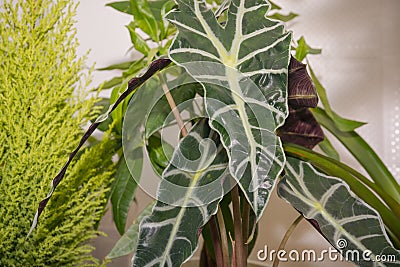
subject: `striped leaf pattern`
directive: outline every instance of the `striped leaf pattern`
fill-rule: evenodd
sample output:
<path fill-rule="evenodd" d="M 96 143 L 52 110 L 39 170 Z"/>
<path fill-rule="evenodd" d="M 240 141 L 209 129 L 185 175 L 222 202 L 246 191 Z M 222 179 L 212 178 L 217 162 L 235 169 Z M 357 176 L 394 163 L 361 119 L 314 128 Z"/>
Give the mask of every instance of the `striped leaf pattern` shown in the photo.
<path fill-rule="evenodd" d="M 325 237 L 347 260 L 355 262 L 358 266 L 400 266 L 400 252 L 394 248 L 385 232 L 382 221 L 378 213 L 352 193 L 347 185 L 342 181 L 334 177 L 330 177 L 318 172 L 308 163 L 292 158 L 288 158 L 285 169 L 286 174 L 278 186 L 278 194 L 295 208 L 302 213 L 305 218 L 313 220 L 317 223 L 317 226 Z M 386 262 L 377 260 L 386 258 Z"/>
<path fill-rule="evenodd" d="M 163 174 L 164 179 L 160 182 L 157 199 L 167 199 L 168 204 L 158 200 L 150 216 L 144 218 L 140 226 L 138 245 L 133 260 L 133 266 L 138 267 L 163 266 L 179 266 L 192 256 L 198 245 L 198 239 L 202 228 L 209 220 L 212 215 L 216 213 L 218 204 L 224 193 L 223 186 L 227 165 L 227 157 L 224 149 L 218 149 L 215 142 L 219 135 L 208 127 L 207 121 L 203 119 L 197 124 L 193 128 L 186 137 L 184 137 L 175 151 L 171 163 L 166 169 Z M 185 161 L 181 160 L 183 156 L 187 157 Z"/>
<path fill-rule="evenodd" d="M 270 5 L 266 0 L 232 0 L 227 11 L 227 21 L 223 26 L 219 24 L 214 13 L 206 7 L 205 1 L 195 0 L 177 0 L 179 9 L 169 13 L 167 18 L 178 27 L 179 33 L 170 49 L 169 56 L 177 64 L 186 68 L 191 75 L 202 84 L 204 89 L 206 110 L 210 119 L 210 126 L 220 134 L 224 146 L 228 152 L 230 173 L 239 183 L 253 209 L 259 219 L 265 207 L 272 189 L 283 166 L 284 156 L 280 141 L 275 135 L 276 128 L 282 125 L 287 115 L 287 83 L 291 32 L 286 32 L 282 23 L 265 18 Z M 274 159 L 282 164 L 273 164 Z"/>

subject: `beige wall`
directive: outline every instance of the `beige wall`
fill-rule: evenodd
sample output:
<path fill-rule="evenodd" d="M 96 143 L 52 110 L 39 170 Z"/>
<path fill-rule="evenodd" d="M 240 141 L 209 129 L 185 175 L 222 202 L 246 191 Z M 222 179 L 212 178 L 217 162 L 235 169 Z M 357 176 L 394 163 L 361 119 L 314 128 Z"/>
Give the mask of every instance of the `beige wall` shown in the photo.
<path fill-rule="evenodd" d="M 296 39 L 304 35 L 311 46 L 323 48 L 323 54 L 319 56 L 310 56 L 310 62 L 328 91 L 329 98 L 335 110 L 344 116 L 370 123 L 363 127 L 359 131 L 372 145 L 388 164 L 398 178 L 400 174 L 399 166 L 400 134 L 399 118 L 400 98 L 399 52 L 400 30 L 400 17 L 396 13 L 400 8 L 400 1 L 394 0 L 277 0 L 274 1 L 286 9 L 302 15 L 288 25 L 293 31 Z M 78 25 L 79 29 L 78 33 L 82 45 L 81 52 L 92 47 L 92 52 L 89 60 L 98 62 L 98 68 L 123 60 L 130 44 L 128 34 L 123 26 L 129 22 L 129 16 L 125 16 L 105 7 L 104 4 L 111 1 L 100 0 L 92 1 L 82 0 L 79 10 Z M 271 249 L 276 249 L 287 228 L 298 214 L 283 201 L 277 198 L 275 191 L 260 223 L 260 234 L 254 251 L 263 249 L 265 244 Z M 287 249 L 327 249 L 330 245 L 304 220 L 292 236 L 287 245 Z M 97 248 L 96 255 L 100 258 L 105 256 L 119 237 L 108 212 L 102 221 L 101 228 L 109 237 L 99 237 L 95 243 Z M 327 261 L 323 263 L 283 263 L 279 266 L 346 266 L 341 262 L 336 263 Z M 141 192 L 137 199 L 139 207 L 133 208 L 131 219 L 151 199 Z M 130 257 L 113 262 L 110 266 L 130 266 Z M 95 83 L 113 76 L 116 72 L 96 74 Z M 351 165 L 357 166 L 349 155 L 345 154 L 342 158 Z M 254 252 L 249 258 L 256 259 Z"/>

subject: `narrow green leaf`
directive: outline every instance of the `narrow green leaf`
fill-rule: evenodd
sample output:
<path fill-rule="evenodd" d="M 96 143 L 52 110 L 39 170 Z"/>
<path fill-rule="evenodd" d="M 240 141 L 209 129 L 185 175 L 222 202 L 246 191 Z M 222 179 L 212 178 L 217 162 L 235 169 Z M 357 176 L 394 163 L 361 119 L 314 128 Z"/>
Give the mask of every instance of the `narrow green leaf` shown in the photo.
<path fill-rule="evenodd" d="M 348 150 L 357 160 L 363 167 L 371 177 L 374 182 L 382 189 L 388 193 L 395 200 L 400 203 L 400 186 L 379 157 L 363 138 L 354 131 L 341 131 L 339 128 L 323 109 L 317 108 L 312 110 L 315 117 L 320 124 L 334 135 Z"/>
<path fill-rule="evenodd" d="M 134 199 L 135 193 L 137 186 L 136 179 L 133 178 L 126 164 L 124 157 L 121 157 L 119 161 L 119 166 L 116 173 L 115 180 L 112 190 L 111 199 L 113 213 L 113 217 L 115 225 L 119 233 L 123 235 L 125 231 L 126 221 L 127 217 L 131 204 Z M 143 162 L 143 154 L 142 150 L 136 150 L 134 156 L 131 156 L 135 158 L 134 164 L 130 166 L 137 171 L 135 173 L 141 174 Z"/>
<path fill-rule="evenodd" d="M 334 121 L 335 125 L 342 131 L 345 132 L 349 132 L 354 130 L 366 124 L 367 123 L 350 120 L 349 120 L 342 117 L 337 114 L 332 110 L 328 100 L 325 88 L 322 85 L 319 81 L 311 67 L 309 63 L 308 64 L 309 70 L 317 91 L 319 97 L 324 108 L 325 108 L 326 112 L 330 118 Z"/>
<path fill-rule="evenodd" d="M 223 178 L 226 174 L 227 162 L 227 156 L 224 149 L 215 149 L 222 144 L 218 143 L 218 134 L 209 128 L 206 121 L 202 120 L 194 126 L 187 136 L 183 138 L 174 153 L 171 163 L 164 172 L 158 189 L 157 202 L 151 215 L 143 219 L 140 228 L 138 245 L 133 260 L 133 267 L 152 266 L 181 266 L 187 259 L 191 257 L 197 248 L 199 235 L 203 226 L 207 223 L 212 215 L 216 213 L 219 201 L 222 199 L 224 191 L 222 186 Z"/>
<path fill-rule="evenodd" d="M 296 53 L 295 56 L 298 61 L 303 61 L 305 57 L 309 54 L 321 54 L 322 50 L 323 49 L 318 49 L 310 47 L 306 42 L 303 36 L 297 41 L 298 45 L 296 49 Z"/>
<path fill-rule="evenodd" d="M 149 53 L 150 49 L 145 40 L 135 31 L 136 27 L 135 28 L 135 23 L 131 22 L 127 27 L 129 31 L 131 40 L 136 50 L 144 55 L 146 55 Z"/>
<path fill-rule="evenodd" d="M 156 42 L 160 41 L 159 36 L 159 25 L 150 8 L 147 0 L 130 0 L 131 11 L 134 17 L 134 21 L 137 26 L 143 31 L 147 34 L 148 34 L 151 39 Z"/>
<path fill-rule="evenodd" d="M 268 16 L 269 18 L 278 20 L 283 22 L 287 22 L 292 20 L 297 17 L 298 17 L 298 14 L 290 12 L 289 14 L 285 15 L 280 13 L 276 13 L 272 15 Z"/>
<path fill-rule="evenodd" d="M 179 33 L 170 50 L 170 56 L 175 63 L 186 68 L 191 75 L 202 84 L 205 90 L 205 103 L 211 127 L 219 132 L 230 159 L 230 172 L 239 183 L 253 209 L 259 219 L 265 207 L 284 162 L 284 156 L 279 139 L 274 134 L 277 127 L 282 125 L 287 115 L 287 83 L 291 34 L 285 31 L 282 22 L 268 20 L 265 16 L 270 7 L 269 3 L 253 0 L 232 0 L 229 7 L 227 24 L 222 27 L 211 10 L 207 8 L 204 1 L 178 0 L 179 10 L 170 12 L 167 18 L 178 27 Z M 272 163 L 274 159 L 281 162 L 281 166 Z"/>
<path fill-rule="evenodd" d="M 308 163 L 292 158 L 288 158 L 285 169 L 286 174 L 279 184 L 278 189 L 279 196 L 283 198 L 296 209 L 302 213 L 304 217 L 315 222 L 317 228 L 330 243 L 333 246 L 344 256 L 348 256 L 347 260 L 352 261 L 361 266 L 398 266 L 400 263 L 400 252 L 394 248 L 386 233 L 381 219 L 379 214 L 351 192 L 346 184 L 337 178 L 327 176 L 317 171 Z M 396 259 L 392 262 L 375 261 L 382 255 L 394 255 Z M 357 251 L 359 258 L 356 257 L 352 258 L 349 254 L 353 255 L 352 251 Z M 368 249 L 368 258 L 363 257 Z"/>
<path fill-rule="evenodd" d="M 135 61 L 127 61 L 129 62 L 124 62 L 116 64 L 111 65 L 103 68 L 98 68 L 97 70 L 101 71 L 110 70 L 114 70 L 118 69 L 121 70 L 125 70 L 129 68 Z"/>
<path fill-rule="evenodd" d="M 336 160 L 340 160 L 340 156 L 336 149 L 334 147 L 329 140 L 326 135 L 323 136 L 325 136 L 323 141 L 318 144 L 321 150 L 328 156 Z"/>
<path fill-rule="evenodd" d="M 106 257 L 108 259 L 113 259 L 131 254 L 135 250 L 137 243 L 138 236 L 139 230 L 139 226 L 143 218 L 151 214 L 151 211 L 155 203 L 153 202 L 142 211 L 138 217 L 134 222 L 122 236 L 117 242 L 110 252 Z"/>
<path fill-rule="evenodd" d="M 123 78 L 121 77 L 115 77 L 111 79 L 112 80 L 107 81 L 103 84 L 102 89 L 109 89 L 117 85 L 118 85 L 122 82 Z"/>
<path fill-rule="evenodd" d="M 130 2 L 128 1 L 122 1 L 118 2 L 112 2 L 105 5 L 113 8 L 120 12 L 128 14 L 132 14 L 131 9 Z"/>

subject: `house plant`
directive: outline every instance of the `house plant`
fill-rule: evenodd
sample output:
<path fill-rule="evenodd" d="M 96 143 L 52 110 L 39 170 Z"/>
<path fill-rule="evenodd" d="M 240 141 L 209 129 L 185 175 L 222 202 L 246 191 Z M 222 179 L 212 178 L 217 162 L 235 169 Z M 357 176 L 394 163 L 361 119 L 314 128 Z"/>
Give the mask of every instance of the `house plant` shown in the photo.
<path fill-rule="evenodd" d="M 54 196 L 56 201 L 50 203 L 43 217 L 44 221 L 30 238 L 26 239 L 37 199 L 42 197 L 46 193 L 49 182 L 48 175 L 53 175 L 65 159 L 65 153 L 75 147 L 82 132 L 81 126 L 98 114 L 98 109 L 93 107 L 97 99 L 88 96 L 87 88 L 90 81 L 90 73 L 84 67 L 85 57 L 77 58 L 77 42 L 74 25 L 76 6 L 72 1 L 1 1 L 0 9 L 0 138 L 0 266 L 69 266 L 94 265 L 99 262 L 90 254 L 95 248 L 88 243 L 99 234 L 97 227 L 107 202 L 109 189 L 114 172 L 114 164 L 111 159 L 116 141 L 106 134 L 102 142 L 85 149 L 78 154 L 65 180 Z M 81 177 L 80 173 L 86 173 L 85 177 Z"/>
<path fill-rule="evenodd" d="M 317 131 L 308 111 L 298 107 L 316 105 L 307 99 L 298 98 L 304 91 L 290 93 L 290 79 L 287 87 L 287 73 L 297 73 L 300 77 L 305 75 L 303 65 L 295 62 L 293 68 L 289 67 L 290 35 L 283 30 L 282 26 L 266 19 L 266 26 L 257 20 L 257 28 L 254 21 L 245 16 L 246 11 L 262 20 L 267 8 L 261 3 L 233 1 L 227 22 L 224 18 L 225 4 L 216 12 L 221 19 L 217 23 L 213 14 L 197 2 L 180 2 L 179 12 L 171 12 L 169 18 L 178 25 L 179 34 L 168 54 L 177 64 L 184 67 L 195 79 L 185 84 L 181 75 L 177 76 L 172 73 L 183 73 L 182 69 L 173 70 L 169 75 L 181 79 L 177 89 L 168 94 L 172 81 L 162 74 L 149 81 L 132 96 L 131 105 L 136 121 L 125 116 L 126 125 L 137 132 L 145 127 L 144 136 L 128 136 L 134 132 L 127 129 L 125 139 L 130 145 L 124 155 L 133 176 L 137 179 L 140 167 L 131 168 L 140 164 L 142 150 L 146 143 L 141 138 L 148 139 L 148 150 L 156 170 L 164 169 L 158 197 L 159 201 L 153 209 L 153 214 L 142 221 L 139 243 L 133 263 L 142 266 L 148 254 L 161 255 L 158 259 L 160 263 L 173 261 L 173 265 L 180 265 L 194 250 L 197 234 L 202 225 L 209 221 L 203 232 L 205 238 L 214 249 L 205 248 L 205 259 L 211 261 L 216 260 L 218 265 L 229 263 L 229 255 L 238 266 L 244 265 L 248 237 L 253 235 L 251 227 L 261 214 L 268 199 L 269 190 L 277 180 L 277 176 L 285 164 L 286 178 L 282 179 L 279 186 L 280 194 L 307 217 L 315 219 L 316 225 L 334 246 L 339 239 L 337 235 L 329 236 L 325 229 L 332 228 L 339 234 L 351 239 L 351 244 L 360 247 L 365 246 L 362 241 L 369 233 L 358 239 L 354 236 L 357 219 L 352 217 L 354 210 L 344 210 L 339 214 L 334 214 L 338 207 L 352 207 L 337 203 L 330 197 L 337 193 L 356 204 L 359 217 L 371 219 L 367 224 L 381 230 L 374 238 L 375 245 L 381 243 L 376 249 L 383 248 L 388 241 L 376 213 L 355 199 L 343 182 L 326 176 L 326 174 L 337 176 L 346 181 L 361 198 L 379 211 L 394 242 L 396 242 L 396 224 L 396 189 L 387 196 L 383 191 L 377 185 L 383 181 L 376 178 L 375 186 L 359 174 L 329 157 L 324 157 L 301 147 L 285 145 L 286 155 L 296 156 L 298 160 L 289 158 L 286 164 L 280 140 L 270 133 L 280 126 L 287 115 L 286 94 L 289 89 L 289 102 L 293 107 L 291 124 L 279 129 L 282 140 L 291 141 L 285 134 L 285 130 L 310 128 Z M 182 141 L 169 162 L 160 147 L 162 143 L 160 136 L 151 136 L 162 128 L 167 117 L 162 109 L 165 105 L 156 106 L 149 115 L 141 103 L 152 104 L 151 100 L 160 88 L 164 88 L 165 96 L 164 103 L 168 103 L 173 109 L 192 97 L 184 97 L 178 92 L 197 93 L 205 98 L 206 119 L 189 118 L 195 125 L 190 132 L 180 125 Z M 184 182 L 188 172 L 195 171 L 191 181 L 203 183 L 203 179 L 218 178 L 221 165 L 229 166 L 228 171 L 240 185 L 240 190 L 236 187 L 224 197 L 219 191 L 210 203 L 194 194 L 191 186 L 179 197 L 178 192 L 173 196 L 163 194 L 167 185 L 165 181 Z M 320 84 L 314 79 L 327 112 L 314 110 L 317 120 L 329 129 L 336 126 L 353 140 L 359 139 L 352 131 L 357 123 L 340 119 L 329 109 Z M 149 78 L 154 71 L 163 68 L 170 63 L 168 59 L 161 59 L 152 64 L 148 72 L 130 83 L 130 89 Z M 304 41 L 299 40 L 296 56 L 301 61 L 301 55 L 310 50 Z M 207 212 L 196 206 L 187 206 L 196 197 L 196 201 L 207 206 Z M 295 77 L 294 89 L 301 89 L 304 78 Z M 174 222 L 170 237 L 163 235 L 160 228 L 168 228 Z M 167 249 L 151 243 L 151 237 L 146 231 L 151 232 L 155 241 L 167 245 Z M 380 195 L 386 204 L 375 198 L 364 183 Z M 190 246 L 176 248 L 173 244 L 190 240 Z M 217 211 L 218 203 L 221 199 L 219 219 L 210 216 Z M 299 132 L 300 139 L 309 139 L 310 132 Z M 353 226 L 349 230 L 343 229 L 340 219 Z M 142 10 L 144 21 L 150 24 L 149 13 Z M 186 64 L 194 58 L 208 64 Z M 189 166 L 185 163 L 205 157 L 194 166 Z M 310 161 L 321 171 L 304 162 L 299 162 L 298 158 Z M 203 167 L 207 159 L 216 160 L 207 168 Z M 218 157 L 203 152 L 210 152 L 213 144 Z M 138 12 L 135 3 L 131 2 L 131 13 Z M 233 221 L 228 205 L 233 202 Z M 190 150 L 198 145 L 202 148 L 197 153 Z M 225 108 L 231 117 L 225 118 L 225 112 L 218 112 Z M 374 162 L 369 164 L 381 165 L 379 159 L 374 158 Z M 226 238 L 230 233 L 234 237 L 235 243 Z M 174 253 L 181 253 L 182 258 L 169 256 Z M 181 166 L 182 155 L 189 159 Z M 219 61 L 220 65 L 210 64 L 208 61 Z M 264 43 L 255 40 L 260 34 Z M 148 123 L 144 125 L 140 118 L 146 118 Z M 391 178 L 386 175 L 385 182 L 390 183 Z M 284 88 L 279 90 L 274 80 Z M 153 123 L 162 116 L 161 123 Z M 189 217 L 192 224 L 185 226 Z M 226 29 L 222 28 L 219 23 L 226 24 Z M 214 143 L 208 143 L 202 140 L 213 140 Z M 320 188 L 312 182 L 319 181 Z M 194 223 L 198 223 L 197 227 L 189 227 Z M 172 205 L 182 200 L 179 206 Z M 325 201 L 331 209 L 324 207 Z M 216 186 L 217 191 L 225 188 Z M 315 99 L 312 92 L 308 92 L 311 97 Z M 184 236 L 172 235 L 178 232 Z M 245 43 L 247 38 L 254 41 Z M 362 147 L 369 148 L 360 141 Z M 152 137 L 159 141 L 151 142 Z M 180 121 L 178 113 L 174 116 Z M 268 51 L 269 57 L 263 58 Z M 165 216 L 170 216 L 165 223 Z M 267 177 L 273 180 L 262 180 Z M 214 79 L 223 83 L 215 83 Z M 307 141 L 304 145 L 311 146 Z M 267 144 L 272 145 L 271 151 Z M 300 121 L 300 127 L 295 125 Z"/>

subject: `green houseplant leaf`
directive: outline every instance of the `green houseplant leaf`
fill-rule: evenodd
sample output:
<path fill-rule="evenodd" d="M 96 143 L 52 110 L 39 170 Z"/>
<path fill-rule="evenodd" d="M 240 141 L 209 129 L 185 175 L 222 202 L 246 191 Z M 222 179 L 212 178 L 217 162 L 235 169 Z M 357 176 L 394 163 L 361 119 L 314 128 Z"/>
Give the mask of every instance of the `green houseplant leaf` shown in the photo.
<path fill-rule="evenodd" d="M 155 203 L 151 203 L 142 211 L 138 217 L 134 222 L 117 242 L 110 252 L 105 258 L 112 259 L 127 255 L 131 253 L 135 250 L 137 243 L 137 239 L 139 231 L 139 227 L 140 223 L 144 217 L 150 215 L 152 209 Z"/>
<path fill-rule="evenodd" d="M 225 180 L 227 164 L 227 157 L 225 151 L 218 142 L 218 134 L 209 128 L 204 118 L 183 138 L 174 153 L 171 162 L 164 172 L 163 177 L 158 189 L 157 202 L 150 216 L 143 219 L 140 225 L 138 244 L 133 260 L 133 266 L 179 266 L 192 256 L 198 245 L 198 238 L 202 228 L 208 221 L 212 215 L 216 213 L 219 202 L 222 198 L 224 192 L 222 184 Z"/>
<path fill-rule="evenodd" d="M 207 8 L 204 1 L 188 1 L 178 0 L 179 9 L 168 14 L 167 18 L 178 27 L 179 33 L 171 47 L 169 55 L 175 63 L 186 68 L 191 75 L 202 84 L 205 90 L 205 105 L 210 121 L 210 126 L 218 132 L 224 145 L 228 152 L 230 172 L 239 183 L 254 211 L 260 217 L 281 169 L 280 164 L 272 164 L 273 158 L 284 163 L 284 156 L 279 139 L 275 137 L 274 130 L 284 122 L 287 115 L 286 92 L 291 34 L 285 31 L 283 24 L 265 18 L 270 6 L 266 1 L 231 1 L 225 26 L 219 24 L 213 12 Z"/>
<path fill-rule="evenodd" d="M 286 175 L 281 181 L 278 186 L 278 194 L 301 213 L 306 219 L 315 221 L 313 223 L 326 239 L 348 259 L 362 266 L 398 266 L 400 263 L 400 252 L 394 248 L 386 234 L 382 221 L 378 213 L 366 204 L 351 192 L 348 186 L 338 178 L 328 176 L 317 171 L 310 164 L 294 158 L 289 157 L 286 162 L 285 171 Z M 395 262 L 378 262 L 376 257 L 383 255 L 395 255 Z M 353 251 L 357 251 L 359 258 L 351 258 Z"/>
<path fill-rule="evenodd" d="M 116 173 L 115 180 L 113 187 L 111 195 L 111 199 L 113 214 L 113 218 L 118 231 L 121 235 L 125 233 L 126 220 L 129 210 L 131 203 L 134 199 L 135 192 L 137 187 L 137 183 L 131 174 L 126 164 L 125 158 L 121 157 L 119 161 L 119 166 Z M 138 151 L 137 160 L 132 168 L 139 169 L 135 172 L 141 173 L 142 165 L 142 151 Z"/>

